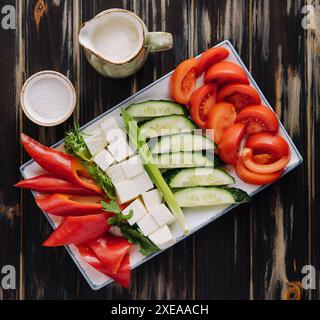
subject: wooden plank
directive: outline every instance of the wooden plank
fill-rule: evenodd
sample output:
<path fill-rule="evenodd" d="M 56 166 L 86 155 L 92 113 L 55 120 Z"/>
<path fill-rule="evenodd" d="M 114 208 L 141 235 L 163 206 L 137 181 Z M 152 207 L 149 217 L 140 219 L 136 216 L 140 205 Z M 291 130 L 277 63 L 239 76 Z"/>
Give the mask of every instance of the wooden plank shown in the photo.
<path fill-rule="evenodd" d="M 279 299 L 283 297 L 290 283 L 297 280 L 301 280 L 301 269 L 308 261 L 308 233 L 312 230 L 308 230 L 308 205 L 306 201 L 308 190 L 306 186 L 306 166 L 304 165 L 256 197 L 252 202 L 251 211 L 251 286 L 250 298 L 257 299 Z M 302 85 L 304 78 L 304 31 L 299 20 L 303 1 L 276 2 L 272 1 L 252 1 L 252 37 L 251 41 L 252 55 L 252 69 L 253 75 L 280 118 L 304 157 L 308 154 L 306 143 L 308 125 L 305 115 L 306 109 L 304 89 Z"/>
<path fill-rule="evenodd" d="M 195 260 L 196 268 L 196 284 L 197 292 L 196 297 L 202 299 L 244 299 L 248 298 L 249 292 L 249 223 L 248 206 L 244 205 L 234 210 L 196 234 L 195 240 L 196 248 Z M 195 27 L 194 40 L 195 54 L 198 54 L 217 43 L 227 39 L 233 44 L 245 63 L 248 63 L 248 44 L 249 35 L 248 30 L 249 10 L 248 1 L 218 1 L 214 2 L 202 1 L 196 1 L 195 14 Z"/>
<path fill-rule="evenodd" d="M 319 81 L 320 67 L 319 57 L 320 55 L 320 40 L 319 17 L 319 6 L 316 10 L 315 2 L 309 1 L 305 1 L 305 5 L 309 4 L 313 5 L 314 10 L 308 13 L 313 14 L 313 21 L 318 24 L 312 28 L 309 26 L 305 32 L 306 39 L 305 46 L 304 90 L 306 99 L 304 116 L 306 119 L 307 133 L 307 137 L 303 136 L 305 159 L 304 169 L 302 177 L 306 180 L 305 185 L 306 190 L 304 194 L 308 191 L 307 197 L 308 201 L 308 263 L 315 267 L 316 272 L 320 270 L 320 253 L 318 249 L 320 241 L 320 232 L 318 227 L 320 223 L 320 203 L 318 195 L 320 190 L 318 181 L 320 176 L 319 168 L 320 154 L 318 147 L 320 143 L 319 137 L 320 119 L 319 105 L 320 97 Z M 316 289 L 308 292 L 310 298 L 320 300 L 320 278 L 318 272 L 315 285 Z"/>
<path fill-rule="evenodd" d="M 19 157 L 17 157 L 17 149 L 18 133 L 17 127 L 19 124 L 19 114 L 15 96 L 15 52 L 16 46 L 15 37 L 16 29 L 3 29 L 0 25 L 0 34 L 1 60 L 3 61 L 0 65 L 0 71 L 3 76 L 1 83 L 0 90 L 0 158 L 2 169 L 0 183 L 0 232 L 1 236 L 0 247 L 0 273 L 4 266 L 10 265 L 16 268 L 16 290 L 5 290 L 0 287 L 0 300 L 10 300 L 19 299 L 20 281 L 19 283 L 20 271 L 20 254 L 21 250 L 20 241 L 20 223 L 21 219 L 20 215 L 21 211 L 19 205 L 19 192 L 12 187 L 19 179 L 19 174 L 17 170 L 19 166 Z M 15 7 L 16 4 L 14 0 L 6 1 L 6 5 Z"/>
<path fill-rule="evenodd" d="M 36 72 L 48 69 L 59 71 L 74 80 L 76 76 L 77 62 L 73 58 L 73 39 L 74 35 L 72 23 L 73 19 L 73 1 L 35 1 L 31 0 L 25 2 L 23 22 L 24 34 L 25 76 L 29 77 Z M 71 299 L 76 297 L 77 275 L 77 269 L 64 248 L 48 249 L 41 247 L 41 242 L 53 231 L 46 219 L 35 204 L 33 196 L 27 191 L 23 205 L 24 216 L 23 233 L 25 276 L 25 299 Z M 21 130 L 49 146 L 63 137 L 65 131 L 72 120 L 56 128 L 46 129 L 33 124 L 23 116 L 23 122 Z M 24 155 L 23 160 L 29 159 Z"/>

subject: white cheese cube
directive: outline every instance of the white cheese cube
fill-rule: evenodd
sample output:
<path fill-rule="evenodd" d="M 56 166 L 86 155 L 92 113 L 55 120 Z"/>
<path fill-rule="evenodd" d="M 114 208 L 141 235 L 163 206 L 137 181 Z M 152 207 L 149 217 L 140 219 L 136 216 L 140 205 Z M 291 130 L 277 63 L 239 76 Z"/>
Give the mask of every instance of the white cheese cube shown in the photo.
<path fill-rule="evenodd" d="M 125 138 L 122 138 L 112 143 L 108 146 L 108 149 L 109 151 L 116 160 L 117 162 L 121 162 L 127 158 L 135 154 L 136 151 L 131 144 L 128 143 Z"/>
<path fill-rule="evenodd" d="M 104 149 L 107 145 L 108 144 L 103 132 L 102 131 L 101 129 L 97 129 L 94 133 L 86 135 L 84 135 L 84 140 L 92 156 L 94 156 L 96 155 Z"/>
<path fill-rule="evenodd" d="M 100 124 L 100 128 L 101 128 L 108 142 L 111 143 L 115 142 L 116 140 L 120 138 L 124 138 L 126 135 L 126 134 L 122 128 L 120 127 L 118 123 L 114 117 L 109 117 L 111 118 L 106 119 Z"/>
<path fill-rule="evenodd" d="M 133 225 L 144 217 L 147 213 L 147 212 L 141 200 L 139 199 L 137 199 L 134 201 L 127 207 L 123 210 L 123 214 L 128 215 L 132 209 L 133 214 L 132 218 L 128 219 L 129 224 L 132 225 Z"/>
<path fill-rule="evenodd" d="M 152 233 L 158 229 L 159 229 L 159 227 L 156 222 L 150 214 L 146 214 L 143 218 L 138 221 L 137 224 L 143 234 L 146 236 L 150 235 Z"/>
<path fill-rule="evenodd" d="M 167 224 L 168 226 L 176 221 L 176 219 L 169 209 L 163 204 L 161 204 L 161 205 L 150 211 L 150 213 L 160 227 L 161 227 Z"/>
<path fill-rule="evenodd" d="M 115 161 L 115 160 L 113 157 L 107 150 L 104 149 L 94 157 L 93 160 L 103 171 L 107 171 L 105 170 L 110 167 Z"/>
<path fill-rule="evenodd" d="M 125 176 L 122 170 L 122 168 L 120 164 L 116 164 L 110 167 L 106 170 L 105 171 L 107 175 L 111 179 L 113 183 L 115 183 L 119 182 L 123 180 L 126 180 Z"/>
<path fill-rule="evenodd" d="M 127 179 L 130 179 L 144 172 L 145 169 L 138 154 L 128 160 L 121 163 L 122 169 Z"/>
<path fill-rule="evenodd" d="M 159 248 L 162 250 L 163 250 L 171 246 L 176 243 L 176 241 L 173 236 L 168 226 L 166 225 L 161 228 L 157 230 L 149 235 L 149 239 Z"/>
<path fill-rule="evenodd" d="M 143 194 L 145 192 L 150 190 L 154 188 L 154 187 L 153 183 L 148 174 L 145 170 L 144 172 L 133 178 L 132 180 L 139 193 L 139 194 Z"/>
<path fill-rule="evenodd" d="M 122 180 L 118 182 L 113 182 L 114 186 L 116 190 L 117 197 L 121 205 L 122 204 L 123 204 L 133 200 L 139 196 L 139 194 L 136 189 L 134 185 L 131 180 Z"/>
<path fill-rule="evenodd" d="M 148 212 L 152 211 L 152 209 L 156 208 L 161 205 L 162 201 L 162 196 L 157 188 L 153 190 L 149 191 L 142 194 L 142 198 L 146 208 Z"/>

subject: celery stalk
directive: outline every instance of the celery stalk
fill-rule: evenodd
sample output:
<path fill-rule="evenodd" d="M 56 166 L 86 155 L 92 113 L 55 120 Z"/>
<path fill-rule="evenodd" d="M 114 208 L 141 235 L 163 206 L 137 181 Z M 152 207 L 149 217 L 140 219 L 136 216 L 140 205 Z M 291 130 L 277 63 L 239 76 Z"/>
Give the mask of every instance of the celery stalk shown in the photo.
<path fill-rule="evenodd" d="M 176 218 L 180 226 L 186 235 L 189 231 L 189 230 L 186 224 L 184 215 L 173 194 L 170 188 L 164 179 L 160 171 L 156 165 L 145 139 L 140 136 L 139 132 L 139 128 L 136 121 L 124 110 L 122 110 L 122 117 L 124 121 L 129 138 L 131 142 L 137 149 L 143 162 L 146 169 L 151 178 L 159 190 L 162 194 L 170 209 Z"/>

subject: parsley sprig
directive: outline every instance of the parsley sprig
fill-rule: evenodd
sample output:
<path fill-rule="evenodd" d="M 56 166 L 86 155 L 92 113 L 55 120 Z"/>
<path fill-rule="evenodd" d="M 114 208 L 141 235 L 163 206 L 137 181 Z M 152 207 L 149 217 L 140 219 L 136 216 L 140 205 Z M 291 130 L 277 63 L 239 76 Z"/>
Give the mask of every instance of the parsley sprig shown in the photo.
<path fill-rule="evenodd" d="M 139 245 L 140 251 L 143 255 L 147 256 L 160 250 L 155 246 L 148 238 L 144 236 L 136 225 L 132 226 L 128 223 L 128 219 L 132 218 L 133 212 L 131 209 L 128 215 L 124 215 L 119 206 L 117 202 L 111 201 L 108 203 L 102 201 L 102 206 L 105 211 L 114 213 L 116 216 L 109 218 L 108 223 L 113 226 L 119 227 L 124 238 L 126 238 L 131 244 Z"/>

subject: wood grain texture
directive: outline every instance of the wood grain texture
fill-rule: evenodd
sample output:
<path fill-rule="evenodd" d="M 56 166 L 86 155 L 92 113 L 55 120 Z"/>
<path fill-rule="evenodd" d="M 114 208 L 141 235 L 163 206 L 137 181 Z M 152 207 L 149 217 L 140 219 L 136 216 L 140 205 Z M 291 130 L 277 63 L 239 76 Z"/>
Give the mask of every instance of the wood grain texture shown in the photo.
<path fill-rule="evenodd" d="M 2 147 L 0 154 L 0 159 L 2 166 L 2 174 L 0 180 L 0 233 L 1 237 L 0 246 L 0 272 L 4 265 L 12 265 L 16 267 L 17 277 L 19 280 L 20 251 L 21 253 L 20 238 L 21 230 L 20 225 L 21 217 L 20 215 L 21 211 L 19 205 L 19 193 L 12 186 L 19 177 L 18 171 L 16 170 L 19 166 L 19 147 L 17 150 L 19 126 L 18 111 L 19 109 L 16 103 L 15 78 L 15 51 L 16 47 L 15 34 L 15 30 L 0 30 L 0 58 L 4 63 L 0 63 L 0 72 L 3 76 L 0 87 L 0 144 Z M 0 285 L 0 299 L 19 299 L 19 282 L 17 282 L 17 291 L 11 290 L 2 290 Z M 15 5 L 15 1 L 7 1 L 5 5 Z"/>
<path fill-rule="evenodd" d="M 319 79 L 320 29 L 304 30 L 301 25 L 303 15 L 301 11 L 307 0 L 289 0 L 285 1 L 267 0 L 86 0 L 5 0 L 6 4 L 14 4 L 17 9 L 17 29 L 10 31 L 0 30 L 0 71 L 8 77 L 0 86 L 0 159 L 3 166 L 3 173 L 0 184 L 0 265 L 13 264 L 17 267 L 19 281 L 17 291 L 0 291 L 0 299 L 227 299 L 282 299 L 294 281 L 301 281 L 301 268 L 308 263 L 320 270 L 319 233 L 320 218 L 319 197 L 319 140 Z M 65 131 L 74 120 L 84 124 L 168 72 L 184 59 L 196 55 L 225 38 L 231 41 L 250 70 L 305 159 L 304 164 L 277 183 L 255 196 L 250 204 L 239 207 L 163 254 L 133 271 L 131 289 L 125 290 L 113 284 L 97 292 L 91 290 L 64 249 L 42 249 L 41 244 L 51 231 L 49 224 L 36 206 L 30 192 L 19 193 L 11 187 L 19 178 L 18 165 L 28 159 L 18 143 L 18 133 L 23 131 L 48 145 L 62 138 Z M 96 73 L 86 60 L 77 40 L 79 25 L 102 11 L 114 7 L 125 8 L 138 14 L 145 22 L 150 31 L 168 31 L 174 35 L 174 47 L 172 51 L 150 55 L 145 67 L 132 78 L 121 80 L 105 79 Z M 19 96 L 24 80 L 36 72 L 45 69 L 52 69 L 67 75 L 75 85 L 78 97 L 78 105 L 73 117 L 66 124 L 50 129 L 40 128 L 28 121 L 19 108 Z M 317 290 L 303 292 L 303 299 L 319 299 L 320 277 L 318 275 Z"/>

